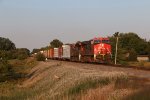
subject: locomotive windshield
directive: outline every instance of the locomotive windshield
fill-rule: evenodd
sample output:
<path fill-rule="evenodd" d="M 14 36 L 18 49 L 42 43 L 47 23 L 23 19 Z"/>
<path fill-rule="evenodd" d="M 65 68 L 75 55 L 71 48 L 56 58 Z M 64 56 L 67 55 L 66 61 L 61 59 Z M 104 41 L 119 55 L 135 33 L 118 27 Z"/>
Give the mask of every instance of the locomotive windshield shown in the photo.
<path fill-rule="evenodd" d="M 94 40 L 94 44 L 98 44 L 102 41 L 99 40 Z"/>
<path fill-rule="evenodd" d="M 108 40 L 102 40 L 102 43 L 106 43 L 109 44 L 111 42 Z"/>
<path fill-rule="evenodd" d="M 108 40 L 94 40 L 94 44 L 105 43 L 109 44 L 111 42 Z"/>

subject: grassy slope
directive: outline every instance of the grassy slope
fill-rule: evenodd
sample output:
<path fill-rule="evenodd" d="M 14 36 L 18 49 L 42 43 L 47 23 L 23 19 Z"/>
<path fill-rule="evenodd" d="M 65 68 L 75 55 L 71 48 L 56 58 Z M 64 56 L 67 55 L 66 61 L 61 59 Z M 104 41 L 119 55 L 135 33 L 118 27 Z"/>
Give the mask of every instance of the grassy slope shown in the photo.
<path fill-rule="evenodd" d="M 132 94 L 135 90 L 137 94 L 144 90 L 140 88 L 140 84 L 135 84 L 133 83 L 137 83 L 142 80 L 139 79 L 139 81 L 135 82 L 134 78 L 131 79 L 126 75 L 122 72 L 112 72 L 93 70 L 84 69 L 80 68 L 76 68 L 76 67 L 71 65 L 66 67 L 63 63 L 59 62 L 40 62 L 37 66 L 33 67 L 33 66 L 25 68 L 27 74 L 25 79 L 16 83 L 16 81 L 11 83 L 9 82 L 1 83 L 0 86 L 0 99 L 7 100 L 15 100 L 26 99 L 31 100 L 36 99 L 34 100 L 41 99 L 39 100 L 52 99 L 58 99 L 58 100 L 62 99 L 67 100 L 74 99 L 91 100 L 108 99 L 119 99 L 121 98 L 128 99 L 128 96 L 124 96 L 124 95 L 128 95 L 132 97 L 136 96 Z M 144 80 L 145 83 L 148 80 Z M 138 86 L 135 89 L 134 86 Z M 133 87 L 132 85 L 128 84 L 133 84 Z M 145 97 L 147 97 L 148 93 Z"/>

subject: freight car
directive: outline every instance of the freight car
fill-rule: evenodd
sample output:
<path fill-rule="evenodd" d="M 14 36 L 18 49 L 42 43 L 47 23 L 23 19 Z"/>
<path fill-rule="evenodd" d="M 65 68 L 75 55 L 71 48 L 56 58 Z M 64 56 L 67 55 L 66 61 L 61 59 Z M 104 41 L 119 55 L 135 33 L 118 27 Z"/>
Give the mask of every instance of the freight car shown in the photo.
<path fill-rule="evenodd" d="M 54 48 L 54 54 L 53 58 L 56 59 L 60 58 L 59 57 L 59 48 Z"/>
<path fill-rule="evenodd" d="M 70 60 L 71 56 L 71 48 L 70 44 L 65 44 L 67 45 L 62 45 L 62 59 L 66 60 Z"/>
<path fill-rule="evenodd" d="M 100 37 L 101 38 L 96 38 L 86 41 L 78 42 L 74 44 L 67 44 L 60 46 L 62 47 L 56 48 L 51 48 L 50 50 L 46 50 L 44 54 L 45 56 L 46 57 L 52 59 L 68 60 L 72 61 L 85 62 L 92 62 L 103 63 L 107 63 L 111 61 L 111 55 L 112 57 L 111 51 L 111 47 L 110 42 L 108 38 L 104 38 Z"/>

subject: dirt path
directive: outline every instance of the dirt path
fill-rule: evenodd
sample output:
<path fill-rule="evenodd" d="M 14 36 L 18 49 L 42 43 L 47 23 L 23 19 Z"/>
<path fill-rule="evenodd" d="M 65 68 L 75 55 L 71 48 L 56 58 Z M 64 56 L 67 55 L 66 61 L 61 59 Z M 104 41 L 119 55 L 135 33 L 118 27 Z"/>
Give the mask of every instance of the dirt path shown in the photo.
<path fill-rule="evenodd" d="M 119 72 L 123 72 L 130 76 L 132 76 L 142 78 L 146 78 L 150 80 L 150 71 L 141 70 L 130 68 L 125 68 L 117 67 L 107 66 L 99 64 L 95 64 L 81 63 L 72 62 L 62 61 L 50 60 L 46 63 L 48 64 L 53 63 L 58 63 L 65 66 L 77 68 L 81 70 L 84 69 L 90 70 L 105 71 L 110 71 L 110 72 L 114 71 Z"/>

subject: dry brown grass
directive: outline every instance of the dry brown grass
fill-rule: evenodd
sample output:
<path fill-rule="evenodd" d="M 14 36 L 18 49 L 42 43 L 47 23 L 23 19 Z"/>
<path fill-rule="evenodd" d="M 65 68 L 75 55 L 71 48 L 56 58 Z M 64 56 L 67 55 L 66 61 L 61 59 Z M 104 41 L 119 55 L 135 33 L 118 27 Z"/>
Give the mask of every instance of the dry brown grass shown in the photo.
<path fill-rule="evenodd" d="M 108 85 L 103 87 L 99 87 L 95 89 L 89 89 L 86 94 L 82 93 L 84 94 L 81 93 L 81 96 L 80 94 L 78 98 L 82 100 L 108 100 L 109 96 L 110 95 L 113 90 L 114 92 L 114 84 L 110 84 Z"/>
<path fill-rule="evenodd" d="M 32 91 L 33 89 L 35 93 L 34 95 L 31 99 L 35 98 L 56 99 L 58 96 L 59 100 L 67 90 L 68 91 L 70 88 L 76 86 L 78 82 L 79 83 L 88 78 L 90 78 L 94 80 L 99 80 L 102 78 L 107 78 L 112 81 L 115 80 L 120 77 L 122 77 L 123 78 L 127 76 L 122 72 L 112 72 L 92 70 L 88 69 L 84 69 L 72 66 L 73 65 L 67 66 L 63 65 L 63 63 L 59 62 L 40 62 L 40 64 L 31 70 L 29 74 L 27 75 L 31 76 L 25 80 L 20 86 L 21 87 L 28 88 L 32 87 Z M 60 78 L 56 78 L 56 76 L 58 77 Z M 29 97 L 28 99 L 30 99 Z"/>
<path fill-rule="evenodd" d="M 27 75 L 26 79 L 21 83 L 18 84 L 11 88 L 13 90 L 8 90 L 7 95 L 3 95 L 3 93 L 1 92 L 3 96 L 4 97 L 0 97 L 0 99 L 9 100 L 18 100 L 22 99 L 35 100 L 73 100 L 71 99 L 80 100 L 104 100 L 111 99 L 109 100 L 116 99 L 122 99 L 127 96 L 137 91 L 136 88 L 133 88 L 134 85 L 138 87 L 143 83 L 145 84 L 149 84 L 149 81 L 141 81 L 143 80 L 133 81 L 127 81 L 128 79 L 130 80 L 127 75 L 127 74 L 121 71 L 104 71 L 95 69 L 83 68 L 78 66 L 78 67 L 72 64 L 66 64 L 66 62 L 56 61 L 50 61 L 48 62 L 40 62 L 37 66 L 32 68 Z M 134 84 L 134 82 L 138 83 L 139 82 L 141 83 L 139 84 Z M 128 85 L 131 84 L 133 85 Z"/>
<path fill-rule="evenodd" d="M 143 67 L 147 69 L 150 69 L 150 62 L 145 61 L 141 61 L 139 62 L 129 62 L 128 64 L 131 66 Z"/>

